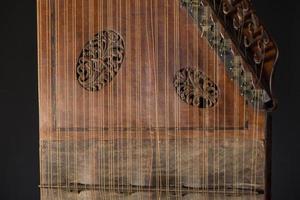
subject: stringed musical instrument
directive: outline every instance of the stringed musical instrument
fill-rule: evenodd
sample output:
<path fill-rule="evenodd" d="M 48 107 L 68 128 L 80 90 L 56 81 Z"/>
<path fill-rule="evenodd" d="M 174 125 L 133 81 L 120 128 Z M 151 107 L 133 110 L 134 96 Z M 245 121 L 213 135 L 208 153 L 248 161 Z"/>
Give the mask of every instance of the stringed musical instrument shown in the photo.
<path fill-rule="evenodd" d="M 271 122 L 269 113 L 277 107 L 272 92 L 273 69 L 278 56 L 278 51 L 275 43 L 256 14 L 249 0 L 38 0 L 39 95 L 40 123 L 40 183 L 41 199 L 46 200 L 62 199 L 102 199 L 106 200 L 128 199 L 182 199 L 187 200 L 226 199 L 270 199 L 270 160 L 271 138 L 270 132 Z"/>

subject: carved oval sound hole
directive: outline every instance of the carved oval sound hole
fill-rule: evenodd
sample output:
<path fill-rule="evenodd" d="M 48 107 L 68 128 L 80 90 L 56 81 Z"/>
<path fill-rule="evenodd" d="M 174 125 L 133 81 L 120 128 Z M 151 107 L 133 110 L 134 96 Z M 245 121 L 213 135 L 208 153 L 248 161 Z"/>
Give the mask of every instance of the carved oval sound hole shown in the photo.
<path fill-rule="evenodd" d="M 181 99 L 185 102 L 190 105 L 196 106 L 200 108 L 208 108 L 212 107 L 216 104 L 218 100 L 219 92 L 217 85 L 206 76 L 200 70 L 192 68 L 182 68 L 176 73 L 174 81 L 174 85 L 177 93 Z"/>
<path fill-rule="evenodd" d="M 86 44 L 80 55 L 78 59 L 76 72 L 77 74 L 77 79 L 80 85 L 84 88 L 89 91 L 97 91 L 101 89 L 111 81 L 115 77 L 119 70 L 124 59 L 125 51 L 125 46 L 123 38 L 117 33 L 110 30 L 106 30 L 96 34 L 93 39 Z"/>

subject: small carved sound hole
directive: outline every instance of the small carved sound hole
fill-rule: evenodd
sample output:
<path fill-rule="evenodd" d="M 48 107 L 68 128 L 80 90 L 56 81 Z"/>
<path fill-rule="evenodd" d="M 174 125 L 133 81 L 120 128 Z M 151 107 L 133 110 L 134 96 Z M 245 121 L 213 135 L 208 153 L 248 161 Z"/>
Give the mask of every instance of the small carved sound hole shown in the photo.
<path fill-rule="evenodd" d="M 106 30 L 96 34 L 93 39 L 86 44 L 80 55 L 78 59 L 76 73 L 79 84 L 84 88 L 89 91 L 97 91 L 101 89 L 111 81 L 115 77 L 119 70 L 124 59 L 125 51 L 125 46 L 123 38 L 117 33 L 110 30 Z"/>
<path fill-rule="evenodd" d="M 193 68 L 182 68 L 176 73 L 174 81 L 174 85 L 177 93 L 181 99 L 185 102 L 190 105 L 196 106 L 200 108 L 209 108 L 215 106 L 218 100 L 219 91 L 215 83 L 203 74 L 200 70 Z"/>

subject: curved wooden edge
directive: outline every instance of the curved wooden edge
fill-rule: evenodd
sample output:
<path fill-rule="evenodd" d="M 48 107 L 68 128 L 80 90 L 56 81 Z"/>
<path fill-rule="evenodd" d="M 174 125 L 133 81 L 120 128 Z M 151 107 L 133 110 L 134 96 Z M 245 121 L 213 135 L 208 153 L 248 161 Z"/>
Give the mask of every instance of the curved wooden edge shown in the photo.
<path fill-rule="evenodd" d="M 273 50 L 275 52 L 272 60 L 270 60 L 268 65 L 266 64 L 263 65 L 263 70 L 265 73 L 265 78 L 267 81 L 267 87 L 268 91 L 267 91 L 271 99 L 270 101 L 265 104 L 265 108 L 267 112 L 272 112 L 276 110 L 278 105 L 278 102 L 276 97 L 274 94 L 274 87 L 273 89 L 274 83 L 274 78 L 276 70 L 276 66 L 278 61 L 279 55 L 279 49 L 277 44 L 272 36 L 266 27 L 265 22 L 264 24 L 263 20 L 259 19 L 260 20 L 260 24 L 263 26 L 265 31 L 268 35 L 268 36 L 274 47 Z M 254 12 L 256 13 L 255 9 Z"/>
<path fill-rule="evenodd" d="M 266 111 L 274 111 L 277 107 L 277 101 L 274 95 L 273 87 L 275 68 L 279 55 L 278 47 L 271 35 L 267 30 L 262 20 L 258 17 L 251 0 L 237 0 L 233 1 L 225 0 L 203 0 L 201 1 L 206 2 L 213 11 L 215 16 L 217 17 L 220 24 L 222 24 L 227 34 L 231 39 L 235 48 L 236 48 L 245 63 L 249 65 L 247 70 L 249 70 L 253 75 L 254 79 L 257 83 L 258 88 L 262 89 L 266 92 L 267 96 L 264 106 L 263 106 Z M 226 6 L 228 13 L 223 10 Z M 247 47 L 246 43 L 252 44 Z"/>
<path fill-rule="evenodd" d="M 270 77 L 269 82 L 270 93 L 272 101 L 272 106 L 267 109 L 267 111 L 272 111 L 276 110 L 278 106 L 278 102 L 276 96 L 274 94 L 274 87 L 273 89 L 274 84 L 274 80 L 276 69 L 277 64 L 279 56 L 279 51 L 278 46 L 275 41 L 274 43 L 276 51 L 276 56 L 274 60 L 271 72 L 269 76 Z"/>

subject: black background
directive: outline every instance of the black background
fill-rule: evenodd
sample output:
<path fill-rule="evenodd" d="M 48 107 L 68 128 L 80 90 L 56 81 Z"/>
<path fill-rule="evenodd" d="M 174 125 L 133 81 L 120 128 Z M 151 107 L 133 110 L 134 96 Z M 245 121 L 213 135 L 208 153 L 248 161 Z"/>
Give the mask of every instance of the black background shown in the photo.
<path fill-rule="evenodd" d="M 36 7 L 34 0 L 5 0 L 0 3 L 0 86 L 0 166 L 0 199 L 9 200 L 21 199 L 26 200 L 34 200 L 39 199 L 38 183 L 39 178 L 38 137 L 38 111 L 37 76 Z M 277 42 L 280 50 L 280 55 L 275 77 L 275 94 L 278 98 L 279 102 L 278 110 L 273 115 L 273 143 L 272 186 L 273 200 L 300 200 L 300 194 L 300 153 L 300 136 L 298 116 L 300 99 L 300 64 L 300 30 L 299 26 L 300 14 L 300 1 L 264 0 L 253 0 L 259 16 L 263 20 L 269 31 Z"/>

